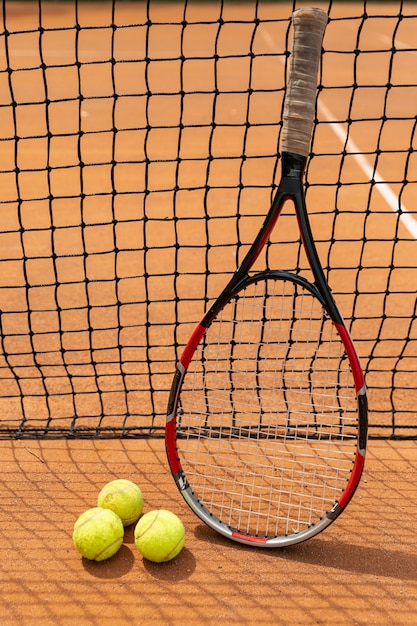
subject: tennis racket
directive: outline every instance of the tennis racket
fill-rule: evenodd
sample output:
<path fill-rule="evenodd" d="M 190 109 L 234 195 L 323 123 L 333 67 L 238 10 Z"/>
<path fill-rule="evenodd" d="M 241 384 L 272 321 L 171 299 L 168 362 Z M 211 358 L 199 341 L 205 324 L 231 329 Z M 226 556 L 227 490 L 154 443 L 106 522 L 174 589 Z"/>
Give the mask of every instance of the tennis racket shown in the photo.
<path fill-rule="evenodd" d="M 196 327 L 179 361 L 172 385 L 168 406 L 166 428 L 166 451 L 172 474 L 181 493 L 190 507 L 203 521 L 223 535 L 241 543 L 267 547 L 291 545 L 313 537 L 331 524 L 346 507 L 357 487 L 363 470 L 367 435 L 367 404 L 364 378 L 352 340 L 333 298 L 319 261 L 308 220 L 303 185 L 303 176 L 309 150 L 314 119 L 318 67 L 327 15 L 319 9 L 300 9 L 293 14 L 294 37 L 290 73 L 284 105 L 282 137 L 282 177 L 264 224 L 241 264 L 224 290 Z M 250 274 L 250 270 L 269 238 L 284 204 L 289 199 L 294 205 L 302 241 L 314 280 L 310 281 L 298 273 L 267 270 Z"/>

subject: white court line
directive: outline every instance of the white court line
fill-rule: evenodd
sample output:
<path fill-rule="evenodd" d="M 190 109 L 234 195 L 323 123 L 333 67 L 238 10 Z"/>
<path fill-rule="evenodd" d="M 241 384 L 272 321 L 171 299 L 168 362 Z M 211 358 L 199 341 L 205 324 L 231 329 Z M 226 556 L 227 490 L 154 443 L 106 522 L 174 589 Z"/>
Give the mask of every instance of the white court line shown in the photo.
<path fill-rule="evenodd" d="M 349 138 L 346 144 L 345 148 L 353 157 L 368 178 L 375 181 L 375 188 L 380 194 L 393 212 L 399 214 L 399 219 L 402 224 L 408 231 L 414 239 L 417 239 L 417 222 L 409 212 L 405 205 L 401 202 L 398 196 L 396 195 L 377 170 L 372 167 L 353 140 Z M 319 100 L 318 109 L 329 123 L 331 128 L 344 146 L 346 141 L 346 133 L 341 124 L 330 121 L 334 118 L 329 109 Z"/>
<path fill-rule="evenodd" d="M 400 40 L 396 39 L 394 43 L 396 49 L 410 49 L 414 47 L 409 45 L 408 45 L 404 42 Z M 389 37 L 385 35 L 379 35 L 379 39 L 384 43 L 391 45 L 392 45 L 392 39 Z"/>

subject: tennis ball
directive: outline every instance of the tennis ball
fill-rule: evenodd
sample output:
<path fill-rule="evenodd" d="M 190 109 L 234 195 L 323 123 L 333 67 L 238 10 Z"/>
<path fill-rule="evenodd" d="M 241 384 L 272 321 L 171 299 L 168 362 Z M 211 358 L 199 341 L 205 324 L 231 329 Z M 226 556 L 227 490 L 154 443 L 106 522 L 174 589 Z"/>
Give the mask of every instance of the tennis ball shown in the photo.
<path fill-rule="evenodd" d="M 123 479 L 117 479 L 106 484 L 100 492 L 98 497 L 97 506 L 106 509 L 112 510 L 122 520 L 123 526 L 128 526 L 138 520 L 143 510 L 143 496 L 139 487 L 131 481 Z"/>
<path fill-rule="evenodd" d="M 124 536 L 124 530 L 123 525 L 119 517 L 112 511 L 97 507 L 88 510 L 81 514 L 74 525 L 73 536 L 73 541 L 75 546 L 82 556 L 90 560 L 101 561 L 112 557 L 118 550 L 122 544 Z"/>
<path fill-rule="evenodd" d="M 137 523 L 134 534 L 135 538 L 135 543 L 142 556 L 151 561 L 156 562 L 165 562 L 171 560 L 181 552 L 185 542 L 185 529 L 180 519 L 173 513 L 169 511 L 161 509 L 148 512 Z"/>

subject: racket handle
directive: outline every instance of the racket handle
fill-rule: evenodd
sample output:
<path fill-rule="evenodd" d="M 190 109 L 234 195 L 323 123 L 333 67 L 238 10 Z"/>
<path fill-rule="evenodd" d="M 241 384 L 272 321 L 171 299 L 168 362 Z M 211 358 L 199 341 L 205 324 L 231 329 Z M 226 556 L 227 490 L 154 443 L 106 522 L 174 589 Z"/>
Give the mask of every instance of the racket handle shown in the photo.
<path fill-rule="evenodd" d="M 281 145 L 284 152 L 290 152 L 305 157 L 309 155 L 312 129 L 314 121 L 318 66 L 321 54 L 323 38 L 328 19 L 327 15 L 323 10 L 316 8 L 300 9 L 294 12 L 292 18 L 294 30 L 292 53 L 290 61 L 290 72 L 285 96 Z"/>

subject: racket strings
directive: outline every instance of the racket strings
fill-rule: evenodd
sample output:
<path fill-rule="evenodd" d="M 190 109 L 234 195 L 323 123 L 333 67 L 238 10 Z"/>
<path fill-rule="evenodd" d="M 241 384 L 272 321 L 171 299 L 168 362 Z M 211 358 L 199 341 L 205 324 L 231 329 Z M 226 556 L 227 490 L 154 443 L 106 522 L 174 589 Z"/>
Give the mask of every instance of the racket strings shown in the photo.
<path fill-rule="evenodd" d="M 243 533 L 268 537 L 299 532 L 321 519 L 341 495 L 351 472 L 356 448 L 357 424 L 357 399 L 350 367 L 339 335 L 320 304 L 310 291 L 291 281 L 267 279 L 250 284 L 228 303 L 209 328 L 188 369 L 180 395 L 177 447 L 182 467 L 197 498 L 208 511 L 223 522 Z"/>

